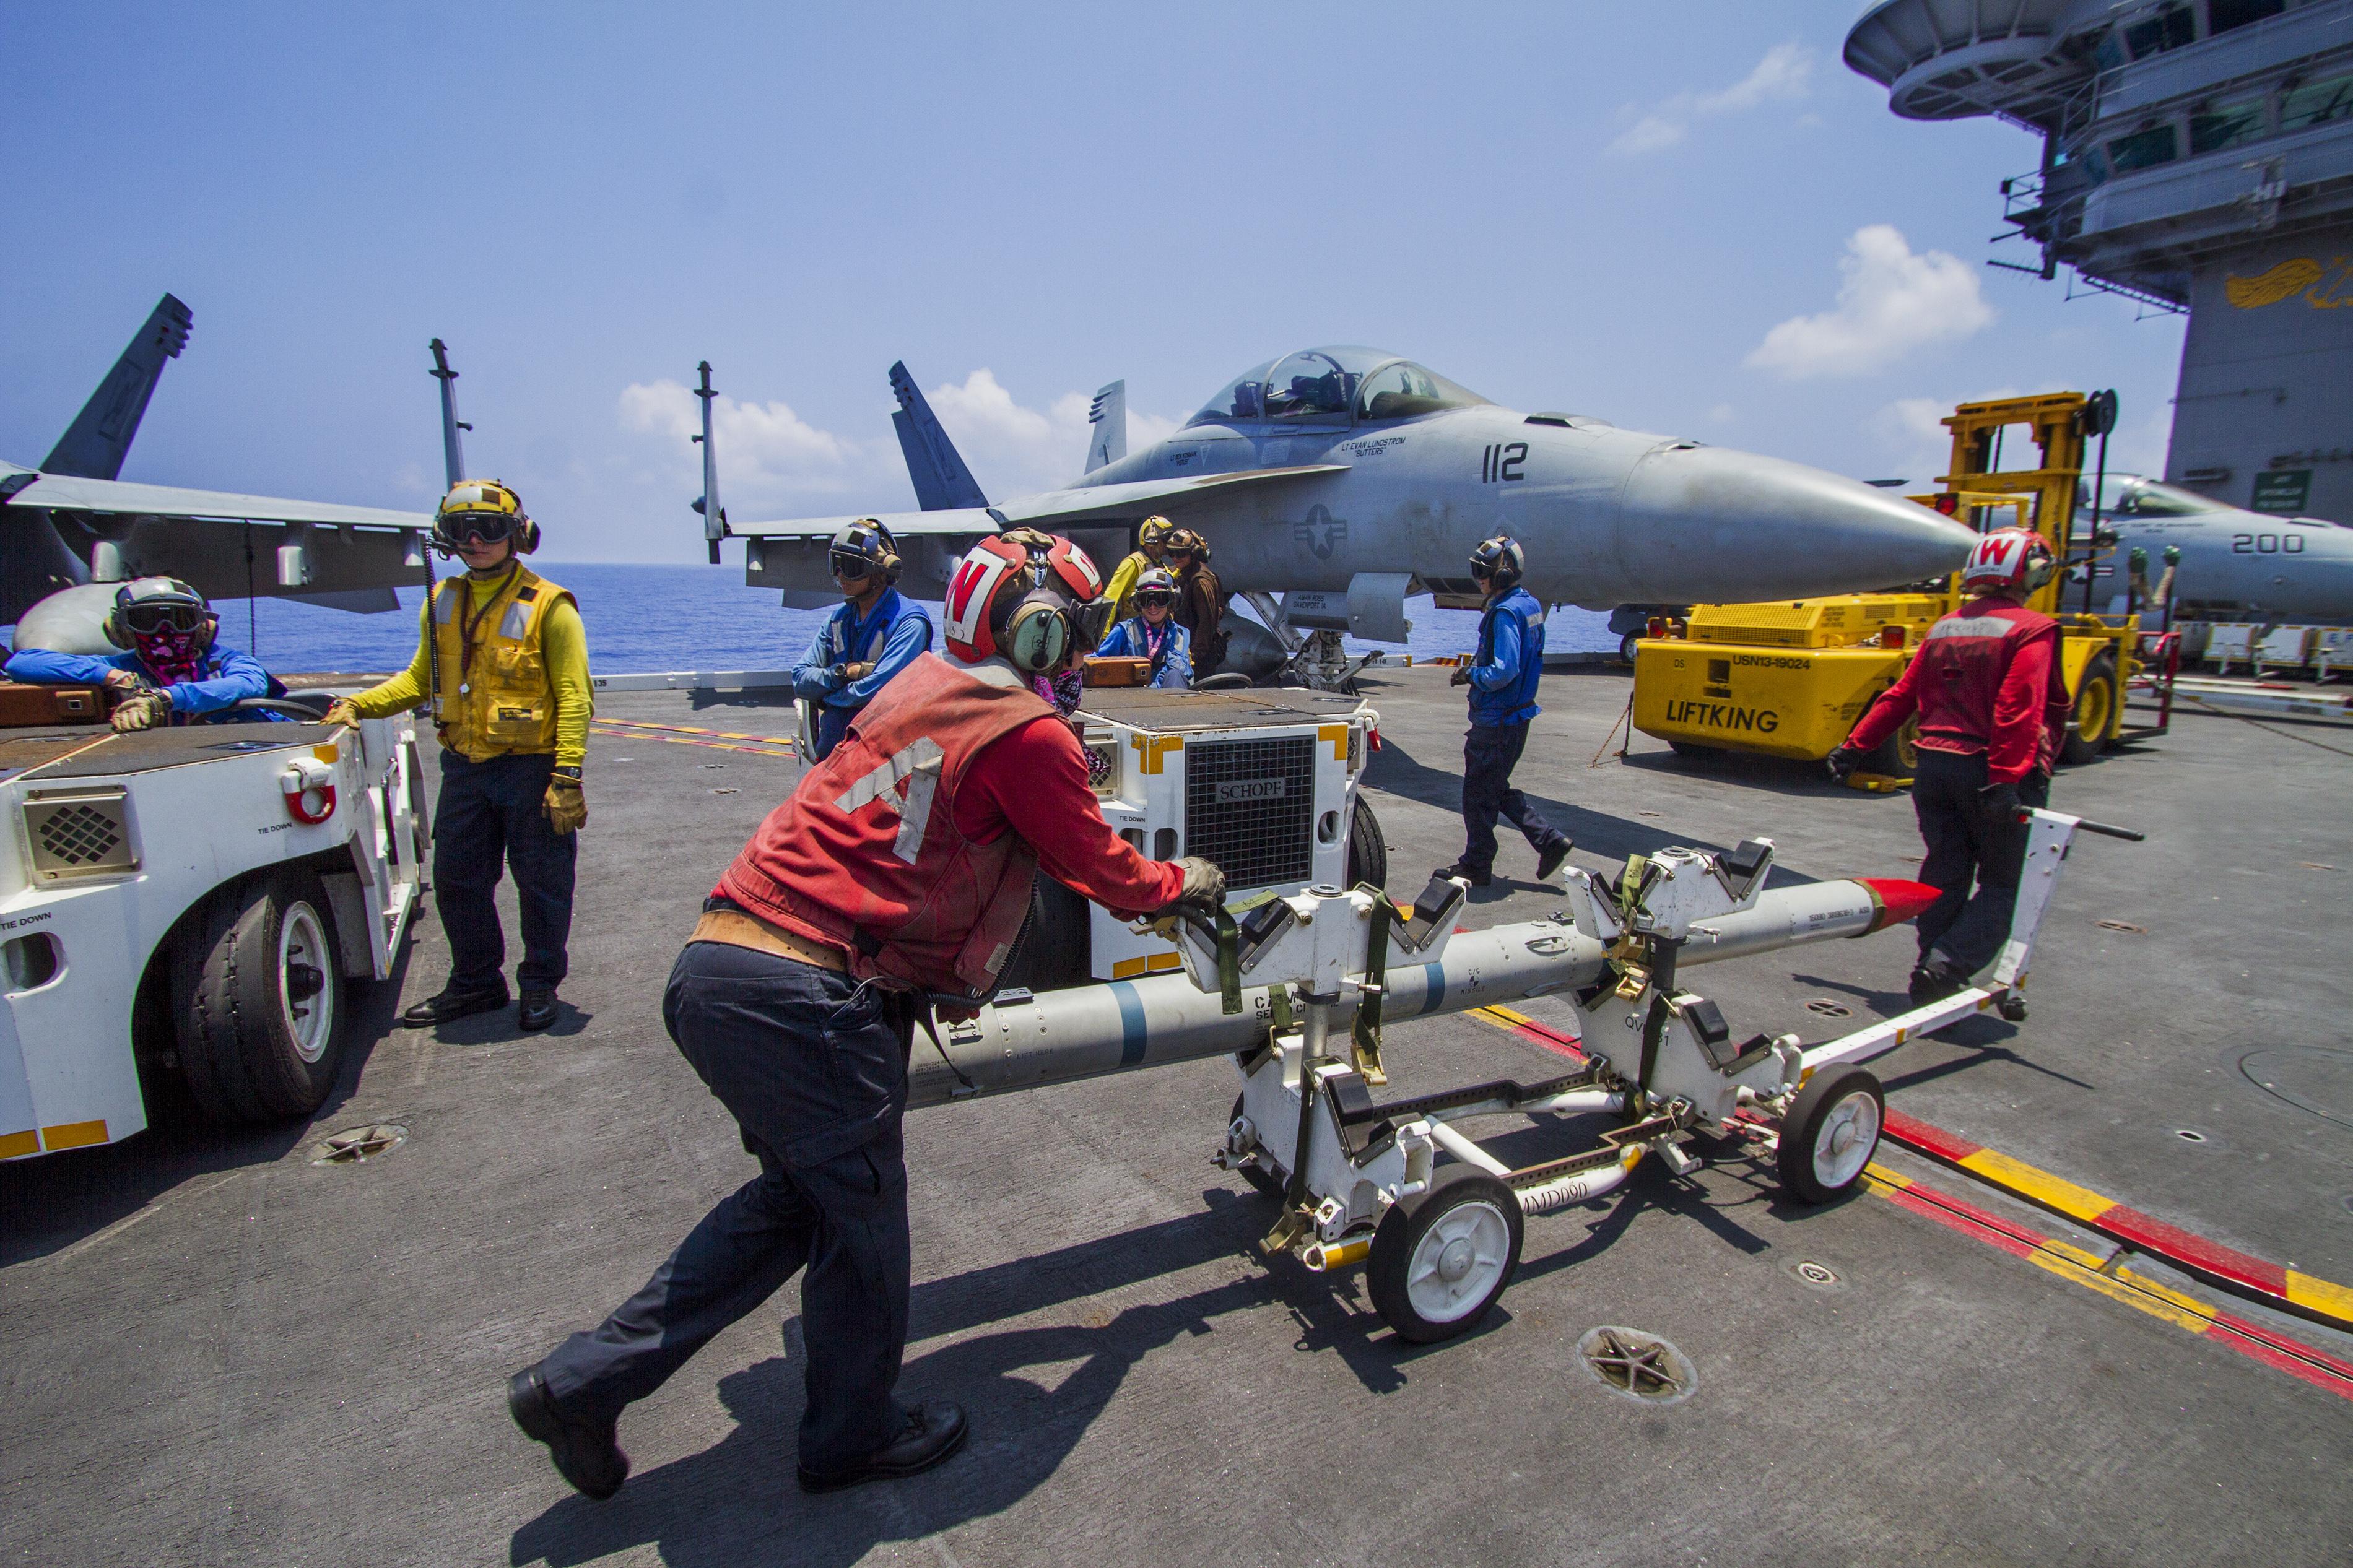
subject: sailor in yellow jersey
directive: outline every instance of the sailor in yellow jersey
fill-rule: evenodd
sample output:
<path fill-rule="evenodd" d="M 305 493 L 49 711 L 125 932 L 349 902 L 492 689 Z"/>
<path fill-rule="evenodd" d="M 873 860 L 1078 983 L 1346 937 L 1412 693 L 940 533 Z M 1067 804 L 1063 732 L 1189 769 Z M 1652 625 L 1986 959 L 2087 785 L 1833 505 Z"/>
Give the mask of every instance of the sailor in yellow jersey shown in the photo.
<path fill-rule="evenodd" d="M 523 1030 L 545 1028 L 557 1017 L 556 990 L 566 973 L 578 831 L 587 819 L 581 770 L 593 700 L 584 627 L 572 594 L 522 565 L 518 555 L 534 551 L 541 534 L 512 489 L 496 481 L 467 481 L 451 488 L 436 514 L 432 547 L 464 560 L 468 572 L 438 584 L 409 670 L 335 705 L 330 721 L 378 717 L 429 702 L 441 742 L 439 798 L 434 819 L 436 900 L 451 951 L 451 973 L 443 991 L 406 1010 L 402 1022 L 418 1028 L 505 1006 L 504 942 L 494 900 L 502 859 L 514 871 L 525 955 L 516 971 Z"/>

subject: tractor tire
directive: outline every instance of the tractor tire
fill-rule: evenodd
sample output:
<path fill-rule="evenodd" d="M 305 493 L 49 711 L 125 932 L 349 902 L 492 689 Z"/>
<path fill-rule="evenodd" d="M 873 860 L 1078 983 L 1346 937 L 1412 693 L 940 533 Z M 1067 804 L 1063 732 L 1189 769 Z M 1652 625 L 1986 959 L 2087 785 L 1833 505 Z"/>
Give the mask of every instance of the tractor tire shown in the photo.
<path fill-rule="evenodd" d="M 1360 795 L 1354 803 L 1345 864 L 1345 886 L 1351 889 L 1366 884 L 1386 890 L 1388 851 L 1382 830 L 1369 805 Z"/>
<path fill-rule="evenodd" d="M 2061 747 L 2061 761 L 2074 766 L 2093 761 L 2107 748 L 2120 698 L 2116 661 L 2112 649 L 2093 658 L 2079 684 Z"/>
<path fill-rule="evenodd" d="M 172 956 L 171 1001 L 179 1066 L 204 1114 L 216 1121 L 259 1121 L 308 1115 L 324 1100 L 339 1076 L 344 1046 L 344 990 L 332 909 L 316 877 L 300 870 L 259 873 L 215 891 L 183 929 Z"/>

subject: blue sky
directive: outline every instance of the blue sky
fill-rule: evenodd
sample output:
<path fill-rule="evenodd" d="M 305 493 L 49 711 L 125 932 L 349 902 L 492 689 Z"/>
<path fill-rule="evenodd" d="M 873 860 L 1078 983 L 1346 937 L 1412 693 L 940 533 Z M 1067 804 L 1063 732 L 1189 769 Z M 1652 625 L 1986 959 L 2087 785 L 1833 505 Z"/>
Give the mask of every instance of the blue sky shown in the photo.
<path fill-rule="evenodd" d="M 548 531 L 548 560 L 694 560 L 701 552 L 688 382 L 706 356 L 723 394 L 722 493 L 737 520 L 913 507 L 890 425 L 886 366 L 903 356 L 993 497 L 1069 479 L 1081 465 L 1085 397 L 1124 376 L 1136 440 L 1181 419 L 1240 369 L 1299 345 L 1350 341 L 1392 347 L 1509 406 L 1573 410 L 1869 477 L 1924 480 L 1942 468 L 1936 416 L 1964 396 L 2115 385 L 2125 407 L 2114 465 L 2161 469 L 2181 324 L 1983 264 L 2036 258 L 2000 232 L 1999 180 L 2035 166 L 2037 142 L 2000 122 L 1907 123 L 1838 57 L 1855 4 L 1109 5 L 55 5 L 13 11 L 0 139 L 13 222 L 1 260 L 0 457 L 37 463 L 161 292 L 177 292 L 196 316 L 187 353 L 166 371 L 123 478 L 423 510 L 441 479 L 428 338 L 452 344 L 473 469 L 513 482 Z"/>

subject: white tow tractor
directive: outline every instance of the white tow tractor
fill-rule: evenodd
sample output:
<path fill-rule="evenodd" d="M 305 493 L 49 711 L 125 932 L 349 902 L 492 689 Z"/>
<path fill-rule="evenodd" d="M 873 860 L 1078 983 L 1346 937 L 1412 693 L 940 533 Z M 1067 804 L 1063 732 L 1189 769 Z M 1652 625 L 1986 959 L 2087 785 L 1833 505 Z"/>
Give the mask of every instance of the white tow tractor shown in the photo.
<path fill-rule="evenodd" d="M 116 734 L 100 727 L 0 731 L 0 958 L 5 958 L 5 1006 L 0 1006 L 0 1159 L 121 1141 L 149 1125 L 142 1075 L 177 1072 L 208 1116 L 252 1121 L 306 1114 L 325 1100 L 343 1064 L 346 980 L 388 979 L 428 878 L 429 836 L 414 725 L 405 715 L 344 727 L 306 722 L 199 725 Z"/>
<path fill-rule="evenodd" d="M 1377 1104 L 1368 1089 L 1388 1080 L 1378 1056 L 1379 1012 L 1386 993 L 1420 1015 L 1433 1010 L 1429 978 L 1461 968 L 1445 958 L 1467 884 L 1435 879 L 1408 912 L 1373 889 L 1322 885 L 1181 928 L 1180 951 L 1196 986 L 1232 997 L 1247 984 L 1280 998 L 1264 1043 L 1236 1057 L 1243 1083 L 1214 1163 L 1282 1200 L 1282 1214 L 1262 1245 L 1321 1271 L 1365 1261 L 1372 1303 L 1402 1339 L 1428 1343 L 1465 1331 L 1500 1298 L 1521 1258 L 1525 1218 L 1602 1196 L 1622 1184 L 1647 1152 L 1683 1175 L 1701 1163 L 1683 1145 L 1694 1134 L 1754 1140 L 1772 1151 L 1783 1189 L 1810 1205 L 1831 1201 L 1859 1181 L 1878 1143 L 1885 1110 L 1880 1081 L 1860 1064 L 1917 1037 L 1989 1008 L 2022 1020 L 2022 986 L 2037 929 L 2076 830 L 2138 839 L 2140 835 L 2036 810 L 2011 933 L 1989 984 L 1815 1047 L 1789 1035 L 1736 1042 L 1717 1005 L 1677 983 L 1677 957 L 1717 944 L 1746 951 L 1834 933 L 1829 922 L 1880 930 L 1877 913 L 1790 904 L 1782 932 L 1754 931 L 1774 851 L 1770 840 L 1752 840 L 1725 854 L 1672 848 L 1632 859 L 1616 880 L 1572 868 L 1559 935 L 1522 942 L 1540 961 L 1547 941 L 1562 955 L 1599 943 L 1609 954 L 1570 994 L 1578 1018 L 1584 1065 L 1535 1085 L 1500 1080 Z M 1457 1129 L 1472 1117 L 1539 1113 L 1610 1113 L 1621 1121 L 1594 1147 L 1514 1169 Z M 1348 989 L 1356 993 L 1352 1032 L 1335 1039 L 1333 1024 Z"/>

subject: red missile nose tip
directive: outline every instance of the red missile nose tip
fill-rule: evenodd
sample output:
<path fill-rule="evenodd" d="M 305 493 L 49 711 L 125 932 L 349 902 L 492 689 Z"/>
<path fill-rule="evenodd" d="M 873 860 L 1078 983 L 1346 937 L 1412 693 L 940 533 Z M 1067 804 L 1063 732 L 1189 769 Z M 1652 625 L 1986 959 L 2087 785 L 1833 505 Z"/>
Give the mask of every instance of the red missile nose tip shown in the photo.
<path fill-rule="evenodd" d="M 1882 910 L 1870 930 L 1874 931 L 1912 920 L 1923 912 L 1941 896 L 1939 889 L 1916 881 L 1896 879 L 1857 879 L 1871 891 Z"/>

